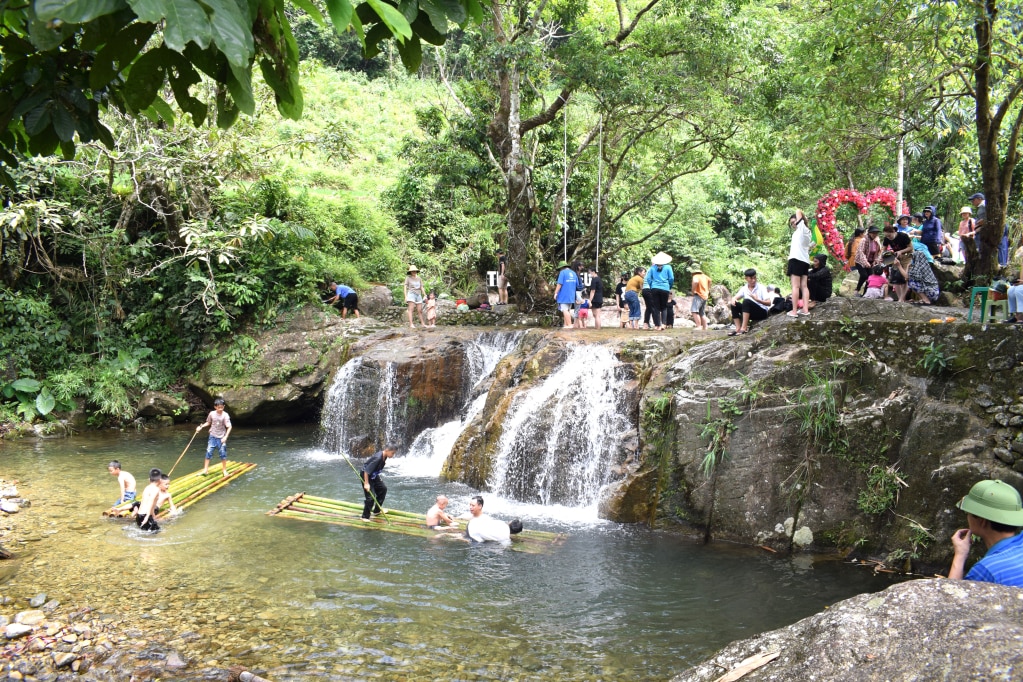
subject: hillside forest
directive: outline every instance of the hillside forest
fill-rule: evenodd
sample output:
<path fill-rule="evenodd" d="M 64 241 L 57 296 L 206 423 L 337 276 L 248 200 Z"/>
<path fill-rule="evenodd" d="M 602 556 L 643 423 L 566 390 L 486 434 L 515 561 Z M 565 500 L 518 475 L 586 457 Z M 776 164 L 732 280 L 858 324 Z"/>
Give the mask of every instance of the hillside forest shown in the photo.
<path fill-rule="evenodd" d="M 321 304 L 331 279 L 363 290 L 374 282 L 398 288 L 409 263 L 418 266 L 430 290 L 455 297 L 476 290 L 502 250 L 508 254 L 515 302 L 525 309 L 548 309 L 557 262 L 580 260 L 610 275 L 647 263 L 658 250 L 674 255 L 679 286 L 688 286 L 687 266 L 699 263 L 714 282 L 735 288 L 747 266 L 760 270 L 763 282 L 782 282 L 789 237 L 787 218 L 798 207 L 812 215 L 818 198 L 834 188 L 897 187 L 902 166 L 905 198 L 913 212 L 931 204 L 949 227 L 972 192 L 986 193 L 989 228 L 964 276 L 964 287 L 999 274 L 994 250 L 1006 228 L 1013 248 L 1020 243 L 1019 153 L 1023 4 L 1017 0 L 940 0 L 922 5 L 891 0 L 553 0 L 406 2 L 178 0 L 0 1 L 0 321 L 0 422 L 9 425 L 84 406 L 95 426 L 132 421 L 137 397 L 145 389 L 181 391 L 181 379 L 215 353 L 241 365 L 256 352 L 250 333 L 300 306 Z M 893 217 L 878 205 L 862 216 L 846 205 L 837 213 L 841 232 Z"/>

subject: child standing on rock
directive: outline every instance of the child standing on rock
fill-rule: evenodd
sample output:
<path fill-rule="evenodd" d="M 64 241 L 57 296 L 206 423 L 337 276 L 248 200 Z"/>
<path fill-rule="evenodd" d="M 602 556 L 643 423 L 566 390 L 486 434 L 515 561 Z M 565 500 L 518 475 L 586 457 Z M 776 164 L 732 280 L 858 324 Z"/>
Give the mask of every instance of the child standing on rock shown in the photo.
<path fill-rule="evenodd" d="M 114 506 L 130 501 L 136 500 L 136 480 L 133 475 L 126 471 L 122 471 L 120 461 L 114 460 L 108 464 L 108 472 L 112 475 L 118 478 L 119 488 L 119 497 Z"/>
<path fill-rule="evenodd" d="M 210 412 L 205 422 L 197 427 L 196 432 L 200 431 L 208 425 L 210 429 L 208 440 L 208 445 L 205 455 L 205 463 L 202 475 L 207 475 L 214 448 L 219 450 L 222 468 L 223 476 L 228 478 L 226 444 L 232 426 L 229 415 L 225 410 L 225 402 L 221 397 L 214 400 L 214 411 Z"/>

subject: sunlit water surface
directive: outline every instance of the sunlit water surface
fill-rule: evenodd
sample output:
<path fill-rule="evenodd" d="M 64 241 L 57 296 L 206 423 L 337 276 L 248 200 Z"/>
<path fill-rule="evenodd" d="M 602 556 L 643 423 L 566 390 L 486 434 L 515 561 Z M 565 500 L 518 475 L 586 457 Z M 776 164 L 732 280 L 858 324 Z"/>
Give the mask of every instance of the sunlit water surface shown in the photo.
<path fill-rule="evenodd" d="M 528 527 L 565 532 L 568 540 L 548 556 L 265 516 L 265 512 L 289 495 L 300 492 L 355 501 L 362 499 L 356 475 L 344 459 L 319 449 L 316 426 L 270 429 L 236 428 L 229 441 L 230 458 L 257 463 L 258 468 L 187 510 L 155 536 L 140 535 L 132 525 L 99 516 L 117 496 L 116 480 L 105 471 L 108 460 L 116 458 L 143 483 L 149 467 L 170 468 L 193 431 L 189 428 L 118 434 L 87 434 L 64 440 L 10 442 L 0 445 L 0 476 L 26 480 L 35 498 L 31 514 L 45 514 L 52 528 L 29 547 L 21 569 L 2 589 L 5 594 L 45 592 L 65 602 L 88 604 L 101 611 L 139 615 L 141 625 L 172 633 L 184 654 L 207 664 L 245 665 L 265 671 L 275 680 L 331 679 L 546 680 L 664 680 L 733 640 L 792 623 L 846 597 L 889 585 L 863 569 L 727 545 L 700 546 L 670 533 L 597 521 L 594 510 L 532 506 L 486 496 L 485 510 L 502 518 L 521 517 Z M 465 512 L 471 488 L 437 481 L 433 464 L 397 458 L 384 471 L 390 491 L 385 506 L 424 512 L 440 491 L 453 499 L 448 511 Z M 199 437 L 175 474 L 201 468 L 205 438 Z"/>

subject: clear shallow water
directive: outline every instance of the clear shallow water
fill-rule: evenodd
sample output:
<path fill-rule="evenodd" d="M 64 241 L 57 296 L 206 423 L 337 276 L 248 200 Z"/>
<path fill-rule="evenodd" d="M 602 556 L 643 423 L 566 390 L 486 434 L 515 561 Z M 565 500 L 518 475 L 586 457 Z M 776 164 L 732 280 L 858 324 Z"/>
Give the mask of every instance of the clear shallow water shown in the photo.
<path fill-rule="evenodd" d="M 38 542 L 29 543 L 20 571 L 0 591 L 26 597 L 42 590 L 66 603 L 85 603 L 100 611 L 125 614 L 143 627 L 161 630 L 193 662 L 256 667 L 274 680 L 431 679 L 460 680 L 664 680 L 733 640 L 785 625 L 850 595 L 887 588 L 888 580 L 839 563 L 793 559 L 730 545 L 701 546 L 664 532 L 597 521 L 592 509 L 553 509 L 485 496 L 486 511 L 505 519 L 518 515 L 528 526 L 568 533 L 567 542 L 549 555 L 531 555 L 495 547 L 403 536 L 265 516 L 264 512 L 297 491 L 356 501 L 362 498 L 356 475 L 342 457 L 319 450 L 316 427 L 235 430 L 229 442 L 230 458 L 259 464 L 253 472 L 196 504 L 154 536 L 140 536 L 131 525 L 99 517 L 117 495 L 116 480 L 105 471 L 108 460 L 116 458 L 141 481 L 150 467 L 170 468 L 192 433 L 187 427 L 146 433 L 88 434 L 68 440 L 0 444 L 0 476 L 22 479 L 34 506 L 28 513 L 46 515 L 49 525 Z M 439 483 L 422 463 L 393 459 L 385 472 L 389 490 L 386 507 L 425 511 L 439 491 L 452 498 L 451 511 L 463 512 L 471 490 L 459 484 Z M 199 437 L 175 473 L 200 469 L 205 438 Z"/>

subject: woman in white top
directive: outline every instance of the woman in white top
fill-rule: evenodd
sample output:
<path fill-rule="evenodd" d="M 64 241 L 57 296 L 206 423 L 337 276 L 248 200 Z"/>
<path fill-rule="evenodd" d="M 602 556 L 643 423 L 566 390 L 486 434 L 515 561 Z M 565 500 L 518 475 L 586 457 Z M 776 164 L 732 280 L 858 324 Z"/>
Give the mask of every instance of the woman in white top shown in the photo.
<path fill-rule="evenodd" d="M 788 317 L 804 316 L 809 315 L 809 300 L 808 275 L 810 268 L 810 259 L 809 250 L 812 238 L 805 216 L 798 208 L 789 220 L 789 225 L 793 230 L 787 267 L 787 273 L 790 277 L 793 305 L 793 310 L 787 313 Z"/>
<path fill-rule="evenodd" d="M 423 314 L 423 306 L 426 294 L 426 290 L 424 282 L 418 275 L 418 269 L 415 265 L 411 265 L 408 270 L 403 286 L 404 294 L 404 298 L 408 305 L 407 311 L 409 324 L 410 328 L 415 328 L 413 321 L 413 310 L 417 310 L 421 325 L 425 327 L 426 323 Z"/>

